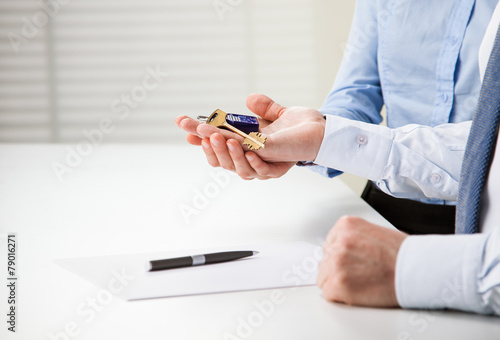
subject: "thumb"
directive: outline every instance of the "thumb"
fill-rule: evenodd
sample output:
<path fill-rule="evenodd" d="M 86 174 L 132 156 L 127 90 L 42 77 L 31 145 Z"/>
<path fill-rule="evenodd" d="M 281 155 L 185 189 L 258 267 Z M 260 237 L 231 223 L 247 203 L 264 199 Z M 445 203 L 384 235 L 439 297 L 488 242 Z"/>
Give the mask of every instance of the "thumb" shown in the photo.
<path fill-rule="evenodd" d="M 248 96 L 246 102 L 247 107 L 254 113 L 266 120 L 270 121 L 274 121 L 280 117 L 287 108 L 276 103 L 270 98 L 262 94 L 253 93 Z"/>

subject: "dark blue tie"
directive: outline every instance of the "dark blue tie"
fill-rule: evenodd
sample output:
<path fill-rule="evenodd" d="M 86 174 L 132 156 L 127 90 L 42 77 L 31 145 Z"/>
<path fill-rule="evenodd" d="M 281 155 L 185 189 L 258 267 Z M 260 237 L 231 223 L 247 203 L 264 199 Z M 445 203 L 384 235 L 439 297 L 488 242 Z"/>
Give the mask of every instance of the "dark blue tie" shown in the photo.
<path fill-rule="evenodd" d="M 487 67 L 483 82 L 477 107 L 474 116 L 465 152 L 461 173 L 456 219 L 456 234 L 471 234 L 479 231 L 479 222 L 480 202 L 496 144 L 500 111 L 500 27 L 497 32 L 492 52 Z"/>

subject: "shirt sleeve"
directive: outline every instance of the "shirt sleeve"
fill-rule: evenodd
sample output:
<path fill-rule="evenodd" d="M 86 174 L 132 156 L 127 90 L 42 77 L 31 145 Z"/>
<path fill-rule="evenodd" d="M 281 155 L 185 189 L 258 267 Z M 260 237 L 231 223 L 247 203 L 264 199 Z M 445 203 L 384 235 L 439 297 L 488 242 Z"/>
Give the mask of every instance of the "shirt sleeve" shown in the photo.
<path fill-rule="evenodd" d="M 380 111 L 383 105 L 383 99 L 380 82 L 377 58 L 378 52 L 378 28 L 377 23 L 378 1 L 368 0 L 358 0 L 347 44 L 345 48 L 343 60 L 332 89 L 328 95 L 320 110 L 324 114 L 341 116 L 346 118 L 378 124 L 382 121 Z M 371 23 L 369 35 L 365 32 L 367 23 Z"/>
<path fill-rule="evenodd" d="M 344 56 L 333 87 L 319 111 L 326 115 L 334 115 L 356 120 L 379 124 L 382 120 L 380 111 L 384 103 L 381 88 L 377 62 L 378 44 L 378 30 L 370 30 L 370 35 L 366 35 L 366 23 L 374 23 L 377 28 L 377 1 L 369 0 L 358 0 L 348 40 L 344 52 Z M 328 177 L 335 177 L 343 172 L 334 169 L 320 166 L 313 166 L 309 169 Z"/>
<path fill-rule="evenodd" d="M 411 236 L 406 238 L 399 251 L 397 259 L 395 277 L 396 296 L 400 305 L 404 308 L 440 309 L 447 308 L 485 314 L 493 314 L 500 315 L 500 226 L 490 234 L 459 235 L 437 236 Z"/>
<path fill-rule="evenodd" d="M 435 127 L 431 127 L 411 124 L 395 129 L 390 129 L 383 126 L 375 125 L 334 116 L 327 116 L 324 137 L 319 151 L 314 163 L 330 168 L 336 169 L 375 181 L 378 187 L 383 191 L 393 196 L 403 198 L 435 198 L 451 200 L 455 200 L 457 196 L 461 165 L 471 123 L 470 121 L 457 124 L 446 124 Z"/>

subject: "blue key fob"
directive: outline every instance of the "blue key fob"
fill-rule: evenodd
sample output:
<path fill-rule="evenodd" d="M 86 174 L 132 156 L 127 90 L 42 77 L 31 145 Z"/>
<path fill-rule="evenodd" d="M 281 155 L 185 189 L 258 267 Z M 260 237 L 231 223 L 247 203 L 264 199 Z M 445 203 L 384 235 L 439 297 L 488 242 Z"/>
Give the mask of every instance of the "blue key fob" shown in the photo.
<path fill-rule="evenodd" d="M 259 122 L 257 118 L 258 117 L 246 115 L 231 113 L 227 113 L 226 118 L 226 122 L 230 125 L 238 129 L 247 134 L 249 134 L 252 132 L 259 132 Z M 203 116 L 198 116 L 197 119 L 206 122 L 209 117 Z M 228 128 L 220 127 L 222 128 L 226 129 Z"/>

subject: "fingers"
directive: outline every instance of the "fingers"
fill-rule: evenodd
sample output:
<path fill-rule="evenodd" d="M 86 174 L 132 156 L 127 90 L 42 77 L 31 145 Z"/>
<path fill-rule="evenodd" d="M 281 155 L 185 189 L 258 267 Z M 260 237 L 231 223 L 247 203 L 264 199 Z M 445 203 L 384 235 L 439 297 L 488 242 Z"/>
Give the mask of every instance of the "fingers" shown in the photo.
<path fill-rule="evenodd" d="M 189 144 L 198 146 L 201 145 L 201 139 L 199 135 L 196 130 L 198 125 L 200 123 L 196 121 L 187 116 L 182 115 L 184 116 L 179 116 L 175 118 L 175 122 L 177 126 L 181 128 L 187 132 L 186 139 Z"/>
<path fill-rule="evenodd" d="M 255 153 L 250 151 L 245 154 L 245 157 L 251 167 L 259 176 L 267 179 L 272 178 L 278 178 L 284 175 L 290 169 L 295 165 L 295 162 L 283 162 L 269 163 L 264 161 Z"/>
<path fill-rule="evenodd" d="M 320 273 L 325 276 L 321 278 L 321 283 L 320 280 L 320 275 L 318 275 L 318 285 L 322 291 L 323 298 L 324 298 L 328 301 L 345 303 L 350 304 L 350 300 L 348 293 L 345 288 L 346 286 L 346 280 L 345 276 L 337 272 L 333 275 L 324 275 L 327 271 L 326 267 L 332 268 L 335 267 L 335 263 L 328 263 L 330 262 L 321 265 Z"/>
<path fill-rule="evenodd" d="M 252 152 L 245 152 L 239 142 L 233 139 L 225 140 L 221 134 L 217 133 L 208 138 L 205 138 L 200 142 L 209 164 L 214 167 L 220 167 L 237 173 L 242 179 L 247 180 L 257 179 L 262 180 L 281 177 L 296 163 L 266 163 L 256 154 Z"/>
<path fill-rule="evenodd" d="M 226 140 L 220 133 L 215 133 L 210 136 L 210 142 L 212 151 L 216 157 L 220 166 L 225 169 L 231 171 L 236 171 L 235 166 L 232 158 L 227 147 Z"/>
<path fill-rule="evenodd" d="M 192 136 L 187 135 L 186 139 L 190 144 L 197 145 L 201 145 L 201 139 L 206 137 L 210 137 L 212 134 L 217 133 L 222 134 L 226 139 L 231 138 L 235 138 L 235 134 L 225 130 L 222 130 L 210 125 L 202 123 L 187 116 L 180 116 L 175 119 L 175 123 L 182 129 L 192 135 Z"/>
<path fill-rule="evenodd" d="M 202 139 L 199 137 L 192 134 L 187 134 L 186 137 L 186 139 L 189 144 L 198 146 L 202 144 L 201 143 Z"/>
<path fill-rule="evenodd" d="M 324 253 L 322 258 L 319 263 L 318 268 L 318 275 L 316 281 L 317 286 L 324 291 L 324 287 L 327 280 L 330 274 L 330 270 L 332 266 L 329 263 L 329 261 L 331 254 L 329 254 L 323 250 Z M 322 248 L 325 248 L 325 244 L 324 247 Z"/>
<path fill-rule="evenodd" d="M 180 116 L 175 119 L 175 123 L 182 129 L 191 134 L 199 136 L 198 132 L 197 131 L 197 127 L 202 123 L 195 120 L 189 117 L 185 116 Z"/>
<path fill-rule="evenodd" d="M 256 114 L 266 120 L 274 121 L 280 117 L 286 108 L 275 102 L 270 98 L 262 94 L 252 94 L 247 97 L 246 104 L 249 109 Z"/>
<path fill-rule="evenodd" d="M 226 140 L 231 139 L 236 139 L 242 143 L 244 139 L 235 133 L 232 132 L 224 129 L 220 129 L 210 125 L 206 124 L 202 124 L 197 127 L 197 134 L 202 137 L 205 137 L 210 138 L 211 135 L 217 133 L 223 136 Z"/>
<path fill-rule="evenodd" d="M 233 139 L 225 140 L 221 134 L 215 133 L 209 138 L 211 150 L 206 150 L 207 159 L 211 165 L 217 163 L 224 169 L 236 172 L 243 180 L 250 180 L 256 178 L 263 179 L 256 172 L 250 165 L 247 160 L 243 149 L 239 142 Z"/>
<path fill-rule="evenodd" d="M 243 141 L 243 138 L 236 134 L 230 131 L 218 128 L 214 126 L 203 123 L 186 116 L 180 116 L 175 119 L 175 123 L 181 128 L 187 132 L 200 138 L 209 137 L 213 134 L 216 133 L 222 134 L 226 139 L 235 138 L 235 139 Z"/>
<path fill-rule="evenodd" d="M 203 137 L 209 137 L 213 134 L 215 133 L 219 133 L 220 131 L 219 129 L 213 126 L 206 124 L 202 124 L 198 126 L 196 131 L 197 133 L 198 134 Z"/>
<path fill-rule="evenodd" d="M 222 135 L 218 134 L 214 134 L 209 138 L 204 138 L 201 143 L 208 162 L 212 167 L 222 167 L 225 169 L 236 172 L 241 178 L 246 180 L 255 178 L 255 173 L 250 167 L 245 164 L 244 152 L 240 144 L 235 140 L 230 140 L 226 141 Z"/>
<path fill-rule="evenodd" d="M 179 116 L 175 118 L 175 123 L 178 127 L 180 123 L 183 119 L 188 118 L 190 117 L 183 115 Z"/>
<path fill-rule="evenodd" d="M 244 180 L 250 180 L 258 177 L 258 175 L 249 163 L 241 146 L 235 139 L 229 139 L 226 144 L 228 148 L 229 152 L 234 164 L 236 173 Z"/>
<path fill-rule="evenodd" d="M 206 157 L 208 163 L 213 167 L 220 167 L 220 164 L 216 155 L 212 147 L 209 138 L 205 138 L 201 141 L 201 145 Z"/>
<path fill-rule="evenodd" d="M 325 289 L 325 287 L 329 279 L 332 280 L 331 276 L 336 277 L 331 273 L 335 273 L 339 267 L 339 263 L 337 263 L 339 259 L 339 255 L 343 255 L 343 250 L 338 243 L 339 238 L 347 238 L 343 236 L 350 233 L 354 229 L 354 225 L 358 222 L 358 218 L 350 216 L 343 216 L 338 220 L 328 234 L 326 240 L 323 245 L 323 256 L 319 264 L 318 270 L 317 285 L 324 291 L 330 291 Z"/>

